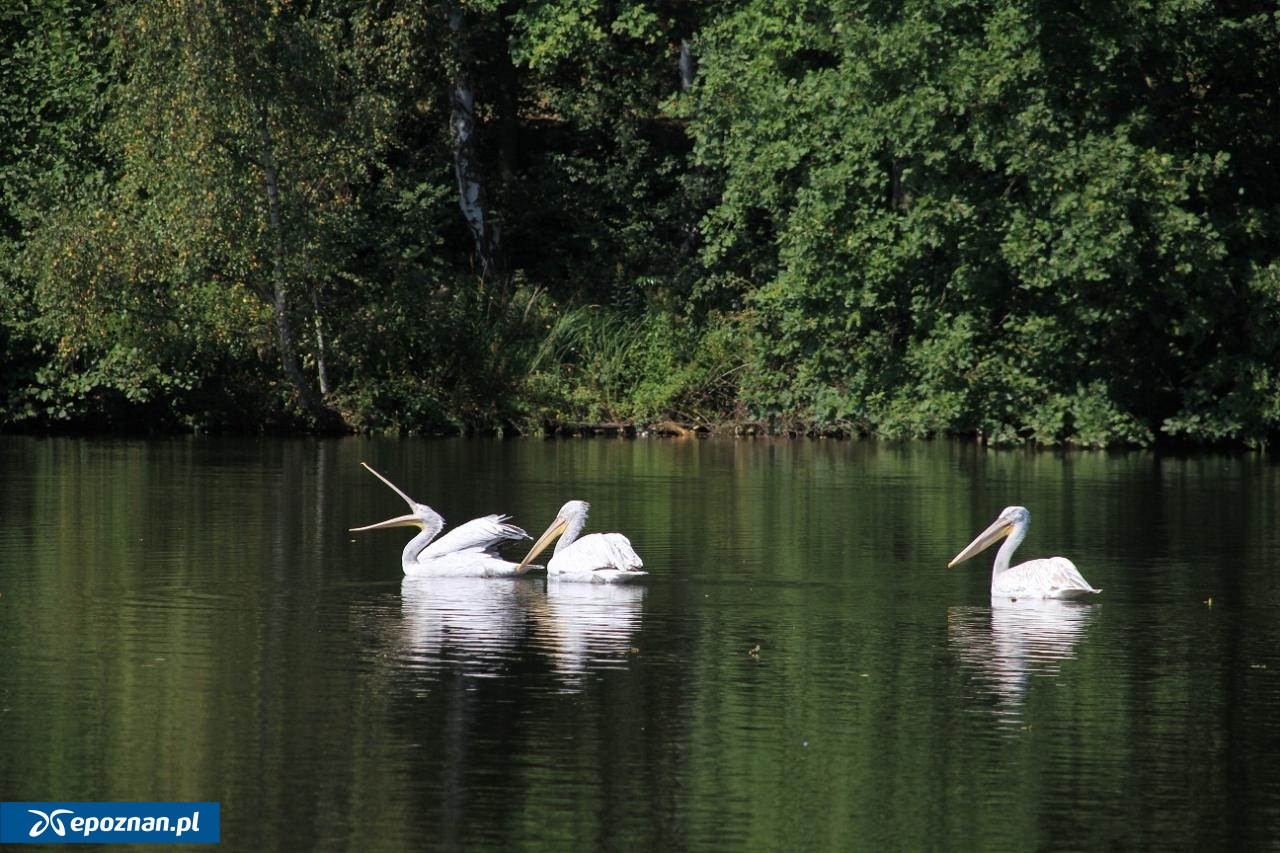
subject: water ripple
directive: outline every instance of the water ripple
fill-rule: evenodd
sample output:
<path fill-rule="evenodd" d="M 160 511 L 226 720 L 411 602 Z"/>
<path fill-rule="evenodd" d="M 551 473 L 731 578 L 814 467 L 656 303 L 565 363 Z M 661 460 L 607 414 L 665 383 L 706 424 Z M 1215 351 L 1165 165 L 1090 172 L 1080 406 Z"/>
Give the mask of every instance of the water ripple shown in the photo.
<path fill-rule="evenodd" d="M 538 617 L 534 632 L 534 643 L 549 655 L 557 672 L 569 687 L 576 686 L 587 669 L 623 668 L 632 652 L 633 636 L 640 626 L 646 587 L 639 585 L 607 585 L 549 582 L 545 600 L 537 610 Z"/>
<path fill-rule="evenodd" d="M 1032 599 L 992 599 L 991 607 L 953 607 L 948 610 L 948 641 L 965 670 L 1000 702 L 1006 715 L 1016 718 L 1026 699 L 1032 676 L 1056 677 L 1065 662 L 1073 660 L 1099 605 L 1088 603 Z"/>
<path fill-rule="evenodd" d="M 408 668 L 432 668 L 441 661 L 450 660 L 462 665 L 464 674 L 472 676 L 501 675 L 506 665 L 516 657 L 528 630 L 531 608 L 542 595 L 537 580 L 508 581 L 482 578 L 437 578 L 416 576 L 404 578 L 401 588 L 401 616 L 398 656 Z"/>

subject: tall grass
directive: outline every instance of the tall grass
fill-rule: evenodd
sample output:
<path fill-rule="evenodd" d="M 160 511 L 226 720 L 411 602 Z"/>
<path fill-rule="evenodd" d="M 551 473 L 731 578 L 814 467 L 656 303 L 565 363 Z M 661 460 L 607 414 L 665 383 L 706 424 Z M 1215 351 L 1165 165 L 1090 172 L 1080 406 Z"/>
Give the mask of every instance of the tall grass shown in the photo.
<path fill-rule="evenodd" d="M 630 318 L 598 306 L 582 306 L 562 312 L 549 327 L 536 358 L 531 361 L 530 386 L 544 420 L 599 423 L 616 422 L 647 422 L 666 419 L 701 425 L 717 423 L 733 416 L 737 405 L 737 376 L 742 364 L 735 351 L 733 329 L 725 323 L 702 327 L 657 311 Z"/>

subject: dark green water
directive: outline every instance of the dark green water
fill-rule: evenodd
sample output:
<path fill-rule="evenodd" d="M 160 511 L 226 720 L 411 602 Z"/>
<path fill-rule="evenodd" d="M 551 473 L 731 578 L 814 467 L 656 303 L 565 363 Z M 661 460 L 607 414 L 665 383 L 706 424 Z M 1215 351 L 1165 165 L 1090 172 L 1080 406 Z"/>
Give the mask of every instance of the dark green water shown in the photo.
<path fill-rule="evenodd" d="M 998 453 L 967 445 L 778 441 L 86 441 L 3 438 L 0 452 L 0 800 L 210 800 L 220 802 L 224 850 L 1251 850 L 1280 848 L 1280 468 L 1264 457 Z M 652 574 L 635 590 L 492 580 L 402 584 L 399 555 L 409 531 L 348 534 L 346 528 L 404 513 L 403 502 L 358 466 L 365 459 L 452 522 L 504 511 L 536 536 L 569 497 L 592 501 L 591 529 L 627 532 Z M 1069 555 L 1103 595 L 1085 607 L 992 607 L 987 593 L 991 553 L 948 572 L 946 562 L 1010 503 L 1029 506 L 1034 524 L 1020 556 Z"/>

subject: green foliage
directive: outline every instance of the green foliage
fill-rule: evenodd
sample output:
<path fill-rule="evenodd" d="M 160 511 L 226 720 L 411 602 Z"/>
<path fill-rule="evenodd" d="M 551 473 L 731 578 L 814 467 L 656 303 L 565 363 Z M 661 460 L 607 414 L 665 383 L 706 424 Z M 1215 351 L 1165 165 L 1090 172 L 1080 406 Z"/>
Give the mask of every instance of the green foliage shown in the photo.
<path fill-rule="evenodd" d="M 558 318 L 547 334 L 547 353 L 533 365 L 532 388 L 542 420 L 588 423 L 649 422 L 672 419 L 700 425 L 716 424 L 732 409 L 738 392 L 736 375 L 743 364 L 733 345 L 735 333 L 731 325 L 717 320 L 702 328 L 667 313 L 651 312 L 631 320 L 593 305 L 568 311 Z"/>
<path fill-rule="evenodd" d="M 21 273 L 20 256 L 25 236 L 38 226 L 44 204 L 62 204 L 82 187 L 101 185 L 105 158 L 95 134 L 102 115 L 101 91 L 110 81 L 110 61 L 104 50 L 100 14 L 91 3 L 65 2 L 7 4 L 0 12 L 0 186 L 0 291 L 0 425 L 31 419 L 27 388 L 48 388 L 38 377 L 50 373 L 49 354 L 54 348 L 38 333 L 40 315 L 30 284 Z"/>
<path fill-rule="evenodd" d="M 750 294 L 761 385 L 748 400 L 763 417 L 841 425 L 892 436 L 975 431 L 993 441 L 1085 444 L 1148 443 L 1161 431 L 1258 441 L 1280 425 L 1262 402 L 1277 394 L 1272 372 L 1239 368 L 1270 363 L 1278 340 L 1269 321 L 1275 302 L 1254 298 L 1255 278 L 1233 258 L 1257 256 L 1263 231 L 1274 235 L 1275 184 L 1257 188 L 1247 236 L 1219 206 L 1264 156 L 1260 129 L 1279 130 L 1277 116 L 1256 110 L 1254 100 L 1276 105 L 1258 79 L 1277 79 L 1279 52 L 1262 38 L 1275 24 L 1263 13 L 1232 20 L 1198 4 L 1171 3 L 1080 18 L 1064 6 L 926 0 L 890 7 L 860 3 L 788 3 L 759 0 L 715 22 L 705 34 L 704 75 L 694 127 L 699 163 L 721 170 L 725 191 L 704 222 L 707 264 L 774 273 Z M 1233 134 L 1204 108 L 1207 92 L 1221 90 L 1246 99 L 1248 118 Z M 1254 80 L 1241 76 L 1235 55 L 1246 47 L 1264 70 Z M 1175 413 L 1188 394 L 1198 418 L 1217 400 L 1222 414 L 1192 422 Z"/>
<path fill-rule="evenodd" d="M 513 5 L 508 18 L 513 72 L 521 74 L 519 156 L 509 156 L 511 177 L 500 190 L 512 266 L 545 286 L 556 300 L 603 304 L 633 316 L 674 285 L 693 263 L 686 230 L 697 214 L 689 208 L 680 186 L 686 169 L 688 141 L 681 127 L 662 116 L 661 105 L 677 84 L 675 54 L 683 28 L 692 27 L 695 10 L 682 3 L 648 2 L 601 3 L 597 0 L 550 0 Z"/>
<path fill-rule="evenodd" d="M 963 432 L 996 443 L 1102 446 L 1174 439 L 1264 446 L 1280 428 L 1280 193 L 1271 165 L 1280 128 L 1280 39 L 1271 7 L 1163 0 L 1130 7 L 958 0 L 754 0 L 692 4 L 660 0 L 458 0 L 454 4 L 131 0 L 111 7 L 63 0 L 0 11 L 0 364 L 0 425 L 217 429 L 307 426 L 311 393 L 357 429 L 414 432 L 532 428 L 545 420 L 751 422 L 779 429 L 911 437 Z M 474 242 L 460 212 L 449 94 L 465 78 L 476 95 L 474 180 L 481 181 L 503 273 L 477 272 Z M 694 87 L 683 91 L 678 71 L 686 42 L 698 64 Z"/>
<path fill-rule="evenodd" d="M 356 309 L 349 330 L 333 342 L 349 365 L 359 365 L 361 381 L 345 383 L 337 401 L 356 429 L 414 434 L 515 429 L 526 417 L 525 380 L 549 350 L 542 330 L 552 322 L 544 292 L 530 288 L 517 288 L 512 297 L 490 292 L 472 279 L 460 278 L 417 299 L 362 301 Z"/>

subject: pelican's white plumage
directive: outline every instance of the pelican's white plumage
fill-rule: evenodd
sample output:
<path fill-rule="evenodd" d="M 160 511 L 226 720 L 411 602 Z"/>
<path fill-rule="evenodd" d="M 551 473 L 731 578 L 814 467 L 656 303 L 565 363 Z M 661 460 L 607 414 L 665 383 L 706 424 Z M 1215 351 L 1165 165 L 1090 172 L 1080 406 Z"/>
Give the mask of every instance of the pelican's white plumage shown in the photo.
<path fill-rule="evenodd" d="M 450 577 L 494 577 L 519 575 L 541 567 L 515 563 L 501 558 L 500 549 L 507 544 L 531 539 L 524 530 L 507 522 L 508 516 L 495 514 L 474 519 L 437 538 L 445 523 L 444 518 L 428 506 L 415 501 L 373 468 L 362 462 L 363 466 L 404 499 L 411 509 L 410 513 L 377 523 L 349 529 L 354 532 L 414 525 L 422 531 L 407 543 L 402 553 L 402 568 L 406 575 L 424 575 Z"/>
<path fill-rule="evenodd" d="M 995 521 L 947 564 L 949 568 L 972 557 L 1003 537 L 1007 537 L 997 554 L 992 570 L 991 596 L 1012 598 L 1080 599 L 1100 592 L 1086 581 L 1071 561 L 1063 557 L 1052 557 L 1031 560 L 1011 567 L 1009 563 L 1014 552 L 1026 536 L 1030 521 L 1030 512 L 1022 506 L 1012 506 L 1004 509 Z"/>
<path fill-rule="evenodd" d="M 642 570 L 643 563 L 626 536 L 618 533 L 594 533 L 578 538 L 585 525 L 590 505 L 584 501 L 572 500 L 564 505 L 553 522 L 534 544 L 521 566 L 532 560 L 554 540 L 559 537 L 554 553 L 547 565 L 548 579 L 568 581 L 603 583 L 629 582 L 648 573 Z"/>

